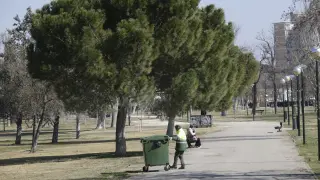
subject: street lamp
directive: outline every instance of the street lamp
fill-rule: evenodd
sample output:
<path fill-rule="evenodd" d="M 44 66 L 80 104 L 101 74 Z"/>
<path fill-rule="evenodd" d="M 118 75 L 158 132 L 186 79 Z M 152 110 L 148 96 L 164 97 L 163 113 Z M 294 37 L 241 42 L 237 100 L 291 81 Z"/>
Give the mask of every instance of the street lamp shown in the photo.
<path fill-rule="evenodd" d="M 286 116 L 285 113 L 286 115 L 285 108 L 285 93 L 284 84 L 286 84 L 286 81 L 283 77 L 281 80 L 282 87 L 283 97 L 282 106 L 283 104 L 283 122 L 287 121 L 286 120 Z"/>
<path fill-rule="evenodd" d="M 292 114 L 293 130 L 295 127 L 294 115 L 293 98 L 292 94 L 293 90 L 293 85 L 292 80 L 294 79 L 294 75 L 288 75 L 284 78 L 286 78 L 287 86 L 287 93 L 288 109 L 288 125 L 290 125 L 289 108 L 289 107 L 291 103 Z M 291 88 L 290 93 L 291 101 L 290 103 L 289 98 L 288 83 L 290 80 L 290 90 Z"/>
<path fill-rule="evenodd" d="M 320 106 L 319 99 L 319 69 L 318 60 L 320 60 L 320 48 L 318 47 L 313 47 L 311 50 L 312 53 L 311 54 L 316 60 L 316 98 L 317 114 L 317 120 L 318 136 L 318 161 L 320 161 L 320 109 L 319 104 Z"/>
<path fill-rule="evenodd" d="M 294 73 L 297 77 L 297 92 L 298 96 L 297 100 L 298 106 L 298 114 L 299 118 L 297 119 L 300 119 L 300 104 L 301 106 L 302 117 L 303 133 L 303 144 L 307 143 L 306 142 L 305 133 L 305 121 L 304 108 L 305 104 L 304 87 L 304 82 L 303 69 L 307 68 L 306 67 L 305 65 L 299 65 L 294 68 Z M 299 96 L 300 95 L 300 91 L 301 93 L 302 104 L 301 104 Z M 301 87 L 300 89 L 299 80 L 301 77 Z M 300 120 L 299 123 L 299 129 L 298 133 L 300 134 Z"/>

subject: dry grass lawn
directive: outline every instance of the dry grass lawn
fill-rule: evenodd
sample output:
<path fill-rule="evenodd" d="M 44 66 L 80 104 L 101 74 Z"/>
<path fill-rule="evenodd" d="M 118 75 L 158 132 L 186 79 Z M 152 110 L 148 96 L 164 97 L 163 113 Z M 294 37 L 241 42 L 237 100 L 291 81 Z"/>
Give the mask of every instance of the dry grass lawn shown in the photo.
<path fill-rule="evenodd" d="M 81 125 L 82 131 L 79 141 L 75 139 L 74 122 L 62 123 L 60 127 L 59 144 L 51 144 L 52 128 L 43 128 L 39 141 L 38 150 L 35 154 L 29 153 L 31 145 L 31 129 L 24 128 L 22 139 L 22 145 L 17 146 L 13 145 L 15 138 L 15 124 L 5 132 L 0 132 L 0 180 L 7 180 L 17 179 L 30 180 L 38 180 L 87 179 L 122 179 L 131 174 L 127 171 L 141 171 L 144 164 L 143 159 L 142 146 L 139 139 L 146 136 L 164 134 L 166 131 L 166 127 L 161 127 L 149 129 L 145 128 L 143 132 L 138 132 L 136 127 L 127 127 L 127 134 L 126 132 L 128 157 L 122 158 L 115 158 L 113 154 L 115 150 L 114 136 L 115 130 L 110 128 L 106 130 L 93 130 L 94 125 L 94 121 Z M 198 134 L 203 134 L 215 131 L 219 128 L 211 128 L 197 129 Z M 174 146 L 172 142 L 170 148 L 172 154 Z"/>

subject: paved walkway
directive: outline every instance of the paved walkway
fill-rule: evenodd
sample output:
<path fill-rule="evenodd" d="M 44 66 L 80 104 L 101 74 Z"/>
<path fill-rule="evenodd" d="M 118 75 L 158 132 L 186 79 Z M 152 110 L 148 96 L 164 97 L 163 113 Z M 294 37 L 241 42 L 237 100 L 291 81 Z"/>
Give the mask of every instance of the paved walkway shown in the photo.
<path fill-rule="evenodd" d="M 150 172 L 131 177 L 130 180 L 139 180 L 143 179 L 154 180 L 177 179 L 190 179 L 194 180 L 199 179 L 203 180 L 212 179 L 248 179 L 263 180 L 286 179 L 290 180 L 297 179 L 314 179 L 311 170 L 303 160 L 303 158 L 298 156 L 298 153 L 292 141 L 286 132 L 278 132 L 274 129 L 275 123 L 265 122 L 233 122 L 228 123 L 221 123 L 220 125 L 229 126 L 223 131 L 215 133 L 202 138 L 203 145 L 201 149 L 189 149 L 185 154 L 186 170 L 172 170 L 165 172 L 162 167 L 150 167 L 150 170 L 160 170 L 155 172 Z"/>

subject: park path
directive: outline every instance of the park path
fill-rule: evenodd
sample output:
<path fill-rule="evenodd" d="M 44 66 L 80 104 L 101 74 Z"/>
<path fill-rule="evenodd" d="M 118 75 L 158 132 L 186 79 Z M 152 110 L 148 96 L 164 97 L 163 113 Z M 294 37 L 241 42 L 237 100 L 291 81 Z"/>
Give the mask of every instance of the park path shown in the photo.
<path fill-rule="evenodd" d="M 308 165 L 304 162 L 302 157 L 298 156 L 298 152 L 289 136 L 286 132 L 277 132 L 274 128 L 277 124 L 269 122 L 263 122 L 237 122 L 219 123 L 219 126 L 223 126 L 227 127 L 223 131 L 215 133 L 202 137 L 203 146 L 199 149 L 189 149 L 185 154 L 186 170 L 172 170 L 165 172 L 162 167 L 150 167 L 150 171 L 155 170 L 160 170 L 155 172 L 150 172 L 131 177 L 130 180 L 139 180 L 143 179 L 154 180 L 177 179 L 190 179 L 194 180 L 199 179 L 203 180 L 212 179 L 247 179 L 264 180 L 285 179 L 289 180 L 298 179 L 315 179 Z"/>

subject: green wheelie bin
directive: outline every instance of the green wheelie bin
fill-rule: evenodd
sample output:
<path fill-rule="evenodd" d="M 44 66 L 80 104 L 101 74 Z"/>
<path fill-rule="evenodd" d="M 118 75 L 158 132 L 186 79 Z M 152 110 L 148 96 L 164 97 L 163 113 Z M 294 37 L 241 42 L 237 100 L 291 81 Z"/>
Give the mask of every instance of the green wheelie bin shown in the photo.
<path fill-rule="evenodd" d="M 143 172 L 148 172 L 150 166 L 159 166 L 164 165 L 164 170 L 166 171 L 170 170 L 169 155 L 169 136 L 165 135 L 154 135 L 156 136 L 152 136 L 141 138 L 141 141 L 143 148 L 144 159 L 145 165 L 143 168 Z"/>

